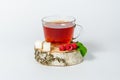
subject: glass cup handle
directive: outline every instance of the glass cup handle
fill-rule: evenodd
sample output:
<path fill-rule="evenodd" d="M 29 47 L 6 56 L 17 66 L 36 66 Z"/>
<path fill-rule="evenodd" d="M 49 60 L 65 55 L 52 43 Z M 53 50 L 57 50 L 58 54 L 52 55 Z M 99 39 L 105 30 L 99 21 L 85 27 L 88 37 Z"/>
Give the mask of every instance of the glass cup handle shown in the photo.
<path fill-rule="evenodd" d="M 80 36 L 80 32 L 83 30 L 83 27 L 81 25 L 77 24 L 75 26 L 74 28 L 76 28 L 77 29 L 79 27 L 79 28 L 77 32 L 78 32 L 77 35 L 75 35 L 75 37 L 72 38 L 72 40 L 74 40 L 77 39 Z M 77 27 L 77 26 L 79 26 Z M 77 27 L 77 28 L 76 28 Z"/>

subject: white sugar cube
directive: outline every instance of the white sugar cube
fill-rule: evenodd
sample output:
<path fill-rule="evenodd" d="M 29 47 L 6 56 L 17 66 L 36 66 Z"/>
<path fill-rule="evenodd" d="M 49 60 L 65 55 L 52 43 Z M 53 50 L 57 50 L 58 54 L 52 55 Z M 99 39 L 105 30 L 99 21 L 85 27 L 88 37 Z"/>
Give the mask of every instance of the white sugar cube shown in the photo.
<path fill-rule="evenodd" d="M 35 43 L 34 47 L 36 48 L 34 49 L 42 49 L 42 45 L 43 41 L 41 41 L 37 40 Z"/>
<path fill-rule="evenodd" d="M 51 47 L 51 43 L 49 42 L 44 42 L 43 45 L 43 51 L 46 52 L 50 51 Z"/>

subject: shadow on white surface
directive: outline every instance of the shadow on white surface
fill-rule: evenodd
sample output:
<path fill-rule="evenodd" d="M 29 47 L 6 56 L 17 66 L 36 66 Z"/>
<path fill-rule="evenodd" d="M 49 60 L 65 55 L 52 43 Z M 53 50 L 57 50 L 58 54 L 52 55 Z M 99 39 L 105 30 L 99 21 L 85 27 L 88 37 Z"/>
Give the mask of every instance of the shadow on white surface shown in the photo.
<path fill-rule="evenodd" d="M 88 51 L 87 52 L 86 57 L 85 55 L 85 60 L 90 60 L 88 61 L 93 60 L 96 58 L 95 55 L 97 53 L 104 51 L 104 49 L 103 45 L 95 42 L 85 42 L 85 46 L 86 46 Z"/>

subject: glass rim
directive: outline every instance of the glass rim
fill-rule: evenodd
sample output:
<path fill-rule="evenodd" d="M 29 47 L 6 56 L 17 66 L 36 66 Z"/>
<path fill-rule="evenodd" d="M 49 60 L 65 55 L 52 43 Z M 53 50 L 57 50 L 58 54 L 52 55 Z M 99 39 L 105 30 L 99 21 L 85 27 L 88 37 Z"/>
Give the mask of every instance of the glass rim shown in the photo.
<path fill-rule="evenodd" d="M 75 22 L 76 21 L 75 17 L 71 16 L 47 16 L 45 17 L 44 17 L 40 20 L 43 22 L 53 22 L 57 21 L 70 22 Z"/>

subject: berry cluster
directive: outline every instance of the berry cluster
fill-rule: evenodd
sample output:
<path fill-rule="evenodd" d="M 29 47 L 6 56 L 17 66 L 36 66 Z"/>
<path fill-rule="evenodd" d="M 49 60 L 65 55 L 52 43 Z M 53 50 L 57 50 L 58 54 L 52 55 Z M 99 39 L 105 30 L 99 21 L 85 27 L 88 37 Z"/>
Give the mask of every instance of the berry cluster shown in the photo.
<path fill-rule="evenodd" d="M 59 47 L 60 52 L 61 51 L 65 51 L 66 50 L 71 51 L 77 49 L 77 44 L 75 43 L 69 43 L 71 44 L 61 45 Z"/>

